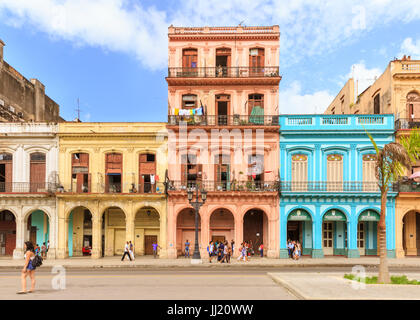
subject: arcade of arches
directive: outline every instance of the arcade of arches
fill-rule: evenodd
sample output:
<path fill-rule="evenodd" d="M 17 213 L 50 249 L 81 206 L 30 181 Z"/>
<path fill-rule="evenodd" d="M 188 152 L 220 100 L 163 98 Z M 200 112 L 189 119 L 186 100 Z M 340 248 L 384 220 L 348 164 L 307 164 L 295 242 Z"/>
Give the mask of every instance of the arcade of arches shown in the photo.
<path fill-rule="evenodd" d="M 416 256 L 420 256 L 420 207 L 419 205 L 420 197 L 413 193 L 400 193 L 396 202 L 396 222 L 395 226 L 396 236 L 396 252 L 397 258 Z"/>
<path fill-rule="evenodd" d="M 203 206 L 198 217 L 198 235 L 201 258 L 207 257 L 207 248 L 209 241 L 235 241 L 234 256 L 237 256 L 239 251 L 237 250 L 242 242 L 246 241 L 252 244 L 256 253 L 260 244 L 264 244 L 265 251 L 265 255 L 276 255 L 272 251 L 276 249 L 275 236 L 276 224 L 278 220 L 270 221 L 268 216 L 264 210 L 256 208 L 246 210 L 241 214 L 234 214 L 236 211 L 234 207 L 228 206 L 222 208 L 211 205 L 209 207 Z M 194 253 L 195 237 L 195 213 L 193 208 L 183 208 L 178 213 L 176 217 L 176 231 L 174 235 L 174 241 L 176 248 L 175 254 L 167 253 L 172 258 L 185 254 L 185 242 L 188 240 L 190 244 L 190 255 Z M 171 247 L 171 239 L 169 236 L 169 247 Z"/>
<path fill-rule="evenodd" d="M 60 242 L 60 255 L 65 250 L 65 256 L 73 257 L 78 256 L 91 256 L 95 258 L 119 255 L 123 254 L 126 241 L 131 241 L 134 246 L 135 255 L 149 255 L 153 254 L 152 245 L 155 241 L 161 247 L 159 255 L 164 258 L 166 254 L 165 235 L 166 229 L 162 220 L 156 208 L 145 205 L 132 212 L 135 214 L 126 214 L 126 211 L 119 207 L 115 206 L 111 206 L 99 211 L 100 215 L 93 212 L 86 206 L 79 206 L 71 209 L 67 220 L 65 219 L 67 227 L 67 235 L 66 239 L 61 239 L 66 245 L 62 246 Z"/>

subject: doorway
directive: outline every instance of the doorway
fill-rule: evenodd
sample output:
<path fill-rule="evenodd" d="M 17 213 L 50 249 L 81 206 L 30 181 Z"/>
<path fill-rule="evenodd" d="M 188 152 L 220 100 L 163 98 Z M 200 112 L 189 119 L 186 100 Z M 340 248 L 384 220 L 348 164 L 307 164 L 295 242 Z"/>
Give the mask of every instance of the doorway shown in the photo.
<path fill-rule="evenodd" d="M 324 222 L 323 225 L 323 245 L 324 255 L 333 255 L 334 248 L 333 245 L 333 230 L 334 232 L 333 222 Z"/>
<path fill-rule="evenodd" d="M 145 255 L 153 255 L 153 243 L 157 243 L 157 236 L 155 235 L 145 235 L 144 238 L 145 250 L 144 248 Z"/>
<path fill-rule="evenodd" d="M 216 97 L 216 101 L 217 121 L 217 125 L 228 125 L 229 123 L 228 119 L 230 103 L 230 96 L 228 95 L 217 95 Z"/>

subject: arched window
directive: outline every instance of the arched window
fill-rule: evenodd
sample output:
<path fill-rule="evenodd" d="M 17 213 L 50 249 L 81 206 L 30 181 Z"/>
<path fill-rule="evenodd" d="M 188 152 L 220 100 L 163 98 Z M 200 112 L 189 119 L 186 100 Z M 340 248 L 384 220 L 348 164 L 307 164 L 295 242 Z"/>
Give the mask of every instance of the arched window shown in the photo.
<path fill-rule="evenodd" d="M 375 173 L 376 173 L 376 155 L 374 154 L 365 154 L 362 158 L 362 163 L 363 185 L 363 190 L 366 191 L 375 191 L 378 189 L 377 185 L 377 181 Z"/>
<path fill-rule="evenodd" d="M 342 191 L 343 187 L 343 156 L 339 154 L 331 154 L 327 156 L 327 190 L 330 191 Z"/>
<path fill-rule="evenodd" d="M 416 127 L 420 127 L 420 95 L 416 92 L 410 92 L 407 96 L 407 116 L 409 123 L 410 123 L 409 128 Z"/>
<path fill-rule="evenodd" d="M 291 165 L 292 173 L 291 171 L 292 179 L 292 191 L 306 191 L 307 189 L 308 175 L 308 159 L 307 155 L 301 154 L 296 154 L 292 156 L 292 167 Z"/>

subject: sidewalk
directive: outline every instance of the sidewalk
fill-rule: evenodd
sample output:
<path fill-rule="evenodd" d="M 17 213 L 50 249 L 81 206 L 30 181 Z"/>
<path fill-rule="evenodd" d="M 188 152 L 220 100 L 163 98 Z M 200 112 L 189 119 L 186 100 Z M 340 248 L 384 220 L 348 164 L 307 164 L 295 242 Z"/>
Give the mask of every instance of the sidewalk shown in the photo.
<path fill-rule="evenodd" d="M 316 300 L 320 299 L 335 300 L 394 300 L 420 300 L 420 285 L 399 285 L 367 284 L 364 285 L 350 280 L 344 279 L 344 273 L 330 273 L 326 274 L 308 273 L 269 273 L 268 275 L 277 283 L 288 290 L 299 299 L 306 300 Z M 420 279 L 420 272 L 407 276 L 411 279 Z M 400 275 L 403 273 L 397 273 L 391 272 L 391 275 Z M 367 277 L 374 274 L 367 273 Z"/>
<path fill-rule="evenodd" d="M 75 257 L 66 259 L 48 260 L 44 260 L 43 267 L 50 267 L 60 265 L 69 268 L 90 268 L 94 269 L 99 268 L 169 268 L 187 267 L 206 268 L 253 267 L 347 267 L 351 267 L 355 265 L 362 265 L 368 267 L 374 267 L 379 265 L 379 258 L 373 257 L 353 258 L 353 259 L 342 257 L 330 257 L 319 259 L 313 259 L 308 257 L 304 257 L 297 261 L 290 259 L 273 259 L 254 257 L 248 262 L 238 261 L 233 257 L 230 264 L 222 263 L 224 264 L 216 263 L 214 259 L 210 264 L 206 258 L 202 259 L 203 263 L 192 265 L 191 260 L 181 257 L 177 259 L 153 259 L 153 257 L 147 256 L 138 257 L 133 261 L 126 260 L 122 262 L 120 256 L 92 259 L 89 257 Z M 389 267 L 400 267 L 411 268 L 420 270 L 420 257 L 412 257 L 414 258 L 392 259 L 388 259 Z M 0 269 L 13 268 L 21 268 L 24 260 L 14 260 L 10 258 L 0 258 Z"/>

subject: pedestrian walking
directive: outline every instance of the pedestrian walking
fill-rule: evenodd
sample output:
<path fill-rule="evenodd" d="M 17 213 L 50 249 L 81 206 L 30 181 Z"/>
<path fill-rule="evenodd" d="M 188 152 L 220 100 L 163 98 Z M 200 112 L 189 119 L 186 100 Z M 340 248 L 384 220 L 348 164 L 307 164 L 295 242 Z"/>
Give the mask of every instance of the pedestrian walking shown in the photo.
<path fill-rule="evenodd" d="M 161 247 L 155 242 L 154 241 L 152 245 L 153 249 L 153 255 L 156 260 L 158 252 L 158 248 L 161 249 Z"/>
<path fill-rule="evenodd" d="M 260 256 L 261 258 L 265 255 L 263 255 L 264 251 L 264 246 L 262 243 L 259 247 Z"/>
<path fill-rule="evenodd" d="M 40 253 L 40 248 L 38 244 L 37 243 L 34 249 L 35 249 L 35 255 L 39 255 Z"/>
<path fill-rule="evenodd" d="M 129 254 L 131 259 L 134 260 L 135 260 L 134 251 L 134 246 L 130 240 L 129 242 Z"/>
<path fill-rule="evenodd" d="M 129 241 L 127 241 L 125 245 L 124 252 L 124 253 L 122 257 L 121 261 L 124 261 L 126 254 L 129 257 L 130 261 L 132 260 L 129 252 L 130 249 L 129 245 Z"/>
<path fill-rule="evenodd" d="M 190 257 L 190 244 L 188 238 L 185 243 L 185 258 Z"/>
<path fill-rule="evenodd" d="M 212 258 L 214 254 L 213 252 L 214 250 L 214 246 L 213 241 L 210 241 L 208 246 L 207 249 L 209 256 L 209 263 L 213 262 L 212 261 Z"/>
<path fill-rule="evenodd" d="M 231 243 L 231 248 L 233 254 L 234 252 L 235 246 L 235 242 L 232 238 Z"/>
<path fill-rule="evenodd" d="M 46 252 L 48 256 L 49 247 L 50 249 L 50 243 L 48 239 L 47 244 L 47 249 Z"/>
<path fill-rule="evenodd" d="M 24 253 L 25 263 L 22 270 L 21 279 L 21 287 L 22 287 L 21 291 L 17 292 L 19 294 L 23 294 L 30 293 L 34 292 L 36 280 L 35 279 L 35 268 L 37 268 L 33 266 L 33 262 L 35 258 L 35 249 L 32 243 L 33 242 L 28 241 L 24 243 L 24 247 L 25 255 Z M 26 279 L 28 275 L 31 279 L 31 289 L 28 291 L 26 291 Z"/>

